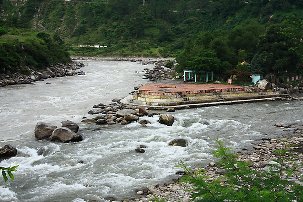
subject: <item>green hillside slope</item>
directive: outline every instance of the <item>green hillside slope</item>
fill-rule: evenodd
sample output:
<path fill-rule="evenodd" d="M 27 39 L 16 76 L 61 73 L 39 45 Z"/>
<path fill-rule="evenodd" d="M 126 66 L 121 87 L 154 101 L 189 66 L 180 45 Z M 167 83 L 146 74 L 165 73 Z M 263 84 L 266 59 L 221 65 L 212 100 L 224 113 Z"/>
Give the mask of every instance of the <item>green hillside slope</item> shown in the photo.
<path fill-rule="evenodd" d="M 1 25 L 32 29 L 54 33 L 62 37 L 69 46 L 72 54 L 89 55 L 114 55 L 125 56 L 129 55 L 146 56 L 177 56 L 183 67 L 189 66 L 200 68 L 210 68 L 218 72 L 228 73 L 259 72 L 280 74 L 288 69 L 294 72 L 302 71 L 302 41 L 301 36 L 303 13 L 303 2 L 292 0 L 173 0 L 73 0 L 68 1 L 60 0 L 1 0 Z M 87 47 L 97 45 L 103 48 Z M 79 48 L 80 44 L 86 47 Z M 238 64 L 248 64 L 243 66 Z"/>

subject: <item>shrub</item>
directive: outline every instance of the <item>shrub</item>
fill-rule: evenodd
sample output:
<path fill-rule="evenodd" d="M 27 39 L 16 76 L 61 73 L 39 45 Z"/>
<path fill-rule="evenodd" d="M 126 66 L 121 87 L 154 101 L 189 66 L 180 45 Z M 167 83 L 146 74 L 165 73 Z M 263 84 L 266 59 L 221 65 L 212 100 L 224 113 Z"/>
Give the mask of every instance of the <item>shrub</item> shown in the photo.
<path fill-rule="evenodd" d="M 214 154 L 218 159 L 217 165 L 219 169 L 224 169 L 224 174 L 214 180 L 208 180 L 205 169 L 201 169 L 193 172 L 184 177 L 184 181 L 193 185 L 192 196 L 194 200 L 203 202 L 208 201 L 243 201 L 247 202 L 254 201 L 258 202 L 285 201 L 303 201 L 303 197 L 302 186 L 285 178 L 283 173 L 292 171 L 282 166 L 285 157 L 285 152 L 281 151 L 277 151 L 279 158 L 276 165 L 269 166 L 269 169 L 257 170 L 251 168 L 247 162 L 237 160 L 237 156 L 228 148 L 224 147 L 223 142 L 218 142 L 218 147 Z"/>

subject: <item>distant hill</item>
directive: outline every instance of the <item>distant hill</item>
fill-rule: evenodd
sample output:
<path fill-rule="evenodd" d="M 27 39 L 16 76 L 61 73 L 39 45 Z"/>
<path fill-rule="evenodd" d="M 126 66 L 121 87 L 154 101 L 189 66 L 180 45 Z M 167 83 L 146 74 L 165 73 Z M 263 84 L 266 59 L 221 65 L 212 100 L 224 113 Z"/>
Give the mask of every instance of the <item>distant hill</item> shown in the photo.
<path fill-rule="evenodd" d="M 1 0 L 1 22 L 3 26 L 33 29 L 37 31 L 44 31 L 57 34 L 69 45 L 72 54 L 86 54 L 156 56 L 176 56 L 185 57 L 184 50 L 192 53 L 200 49 L 204 50 L 203 54 L 197 57 L 206 59 L 215 56 L 221 61 L 214 60 L 209 63 L 218 63 L 214 66 L 223 66 L 230 70 L 240 62 L 247 61 L 250 65 L 254 57 L 255 62 L 262 60 L 264 55 L 258 46 L 263 36 L 263 44 L 265 44 L 264 37 L 270 27 L 288 22 L 297 21 L 303 18 L 303 2 L 294 0 L 173 0 L 62 0 Z M 79 48 L 79 45 L 99 45 L 103 48 Z M 207 39 L 212 42 L 207 44 Z"/>

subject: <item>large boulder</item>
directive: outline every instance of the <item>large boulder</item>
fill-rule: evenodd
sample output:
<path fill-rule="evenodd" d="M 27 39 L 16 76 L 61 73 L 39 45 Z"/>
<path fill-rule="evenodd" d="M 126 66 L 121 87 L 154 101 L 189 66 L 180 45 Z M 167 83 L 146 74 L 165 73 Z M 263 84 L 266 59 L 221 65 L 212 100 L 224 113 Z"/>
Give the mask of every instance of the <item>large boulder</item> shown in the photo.
<path fill-rule="evenodd" d="M 13 157 L 17 155 L 17 149 L 10 145 L 5 145 L 4 147 L 0 148 L 0 160 L 9 158 Z"/>
<path fill-rule="evenodd" d="M 82 136 L 77 134 L 69 129 L 70 128 L 62 127 L 54 130 L 50 138 L 51 141 L 57 141 L 65 143 L 70 142 L 78 142 L 83 140 Z"/>
<path fill-rule="evenodd" d="M 35 128 L 35 136 L 37 140 L 47 139 L 51 136 L 53 131 L 58 127 L 47 123 L 41 122 L 40 122 L 38 123 L 37 124 Z"/>
<path fill-rule="evenodd" d="M 187 140 L 183 139 L 176 139 L 172 140 L 170 143 L 169 141 L 169 146 L 175 146 L 186 147 L 188 144 Z"/>
<path fill-rule="evenodd" d="M 77 133 L 79 130 L 79 125 L 71 121 L 67 120 L 67 121 L 60 122 L 62 123 L 62 127 L 64 127 L 68 128 L 74 132 Z"/>
<path fill-rule="evenodd" d="M 135 115 L 131 114 L 127 115 L 125 115 L 124 118 L 126 121 L 131 122 L 138 121 L 139 119 L 139 117 Z"/>
<path fill-rule="evenodd" d="M 161 114 L 159 117 L 159 123 L 164 124 L 168 126 L 172 126 L 174 122 L 175 119 L 172 115 L 168 114 Z"/>

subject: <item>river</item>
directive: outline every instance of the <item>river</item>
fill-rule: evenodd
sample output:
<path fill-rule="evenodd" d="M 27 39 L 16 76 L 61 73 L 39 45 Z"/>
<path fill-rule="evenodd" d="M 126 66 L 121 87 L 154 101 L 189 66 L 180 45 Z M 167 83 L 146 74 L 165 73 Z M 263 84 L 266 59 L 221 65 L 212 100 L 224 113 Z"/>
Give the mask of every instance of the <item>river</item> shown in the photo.
<path fill-rule="evenodd" d="M 75 202 L 92 200 L 101 201 L 107 197 L 115 197 L 119 199 L 134 196 L 137 189 L 163 182 L 173 176 L 176 171 L 181 170 L 176 166 L 182 161 L 189 165 L 204 165 L 212 160 L 211 152 L 217 139 L 222 139 L 228 145 L 237 149 L 246 146 L 255 139 L 274 136 L 283 131 L 274 127 L 274 123 L 289 123 L 302 121 L 303 110 L 302 101 L 288 102 L 269 102 L 191 109 L 174 112 L 176 121 L 172 127 L 163 126 L 157 122 L 158 117 L 144 117 L 152 123 L 147 127 L 143 127 L 136 122 L 126 126 L 115 126 L 98 128 L 81 125 L 84 142 L 69 144 L 53 143 L 35 140 L 33 134 L 35 124 L 39 121 L 53 122 L 57 124 L 67 119 L 79 122 L 93 104 L 108 103 L 114 98 L 127 96 L 134 86 L 144 83 L 142 79 L 142 70 L 147 67 L 140 64 L 128 62 L 86 61 L 85 76 L 68 77 L 51 79 L 30 85 L 13 86 L 0 89 L 0 132 L 1 146 L 8 142 L 18 148 L 18 156 L 1 162 L 0 166 L 20 165 L 15 175 L 16 180 L 5 186 L 0 186 L 0 201 L 71 201 Z M 168 142 L 176 138 L 186 138 L 189 143 L 188 147 L 168 147 Z M 138 154 L 133 150 L 139 145 L 147 145 L 146 152 L 142 154 Z M 43 151 L 43 155 L 38 155 L 38 150 Z"/>

